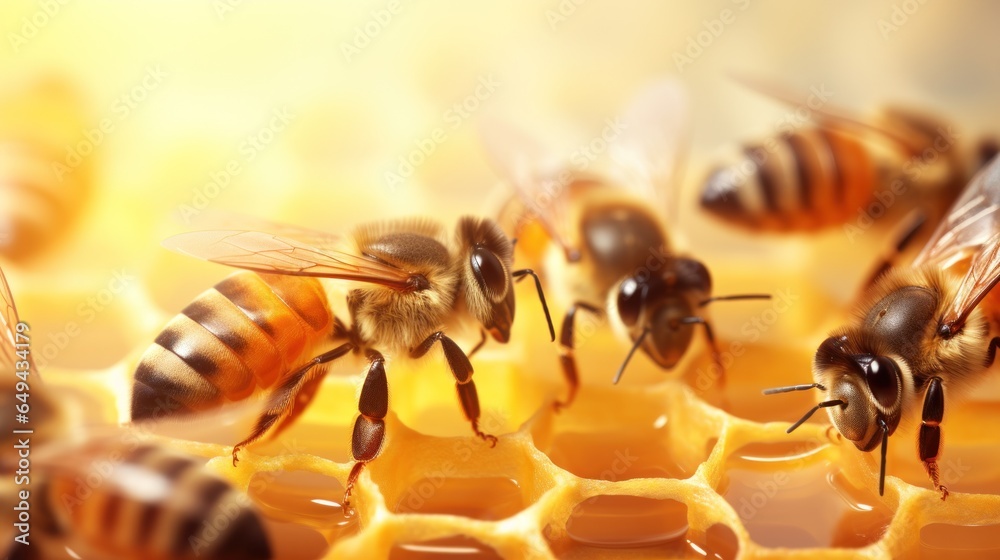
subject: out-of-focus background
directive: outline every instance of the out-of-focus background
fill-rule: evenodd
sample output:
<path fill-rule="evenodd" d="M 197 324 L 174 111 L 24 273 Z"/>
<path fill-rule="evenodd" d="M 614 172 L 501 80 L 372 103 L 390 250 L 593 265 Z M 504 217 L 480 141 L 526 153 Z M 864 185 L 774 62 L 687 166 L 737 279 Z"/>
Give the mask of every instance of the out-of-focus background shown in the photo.
<path fill-rule="evenodd" d="M 121 269 L 154 279 L 157 302 L 175 310 L 222 271 L 166 255 L 158 245 L 166 235 L 192 228 L 203 211 L 238 212 L 341 232 L 366 219 L 429 212 L 447 222 L 459 214 L 494 212 L 498 183 L 480 148 L 477 123 L 487 115 L 509 116 L 528 129 L 570 119 L 583 131 L 596 131 L 639 87 L 665 74 L 677 77 L 690 89 L 691 150 L 683 189 L 688 197 L 724 145 L 769 137 L 796 116 L 793 110 L 733 81 L 732 73 L 761 77 L 803 93 L 823 87 L 837 104 L 867 115 L 889 101 L 925 107 L 951 120 L 968 139 L 999 129 L 995 101 L 999 87 L 997 35 L 990 26 L 998 7 L 988 2 L 894 2 L 841 5 L 776 4 L 749 0 L 689 3 L 635 3 L 627 8 L 601 1 L 526 2 L 487 6 L 450 2 L 324 4 L 319 2 L 258 3 L 227 0 L 200 2 L 59 2 L 6 1 L 3 6 L 4 47 L 0 53 L 5 90 L 29 89 L 35 81 L 57 81 L 77 105 L 78 120 L 55 144 L 55 161 L 88 172 L 92 189 L 67 237 L 30 259 L 6 264 L 15 285 L 46 292 L 48 287 L 76 286 L 84 294 L 98 292 Z M 674 234 L 711 263 L 745 251 L 757 241 L 702 220 L 693 203 L 682 206 Z M 50 361 L 67 365 L 108 365 L 121 355 L 92 352 L 100 331 L 88 329 Z M 121 349 L 134 342 L 115 332 Z M 66 302 L 70 316 L 77 315 L 75 300 Z M 31 316 L 35 301 L 25 301 L 23 310 Z"/>
<path fill-rule="evenodd" d="M 8 0 L 0 8 L 0 133 L 4 138 L 35 138 L 43 146 L 30 171 L 10 167 L 47 185 L 67 210 L 35 214 L 13 190 L 0 189 L 0 214 L 27 214 L 38 232 L 60 232 L 50 241 L 2 262 L 24 317 L 33 327 L 36 361 L 61 372 L 103 370 L 141 352 L 166 319 L 230 270 L 169 253 L 159 245 L 169 235 L 194 228 L 216 213 L 237 213 L 334 231 L 392 216 L 431 215 L 449 226 L 462 214 L 492 214 L 506 195 L 480 146 L 480 122 L 505 117 L 543 136 L 559 122 L 570 122 L 589 139 L 643 86 L 666 75 L 678 79 L 689 92 L 690 144 L 671 233 L 680 248 L 705 260 L 714 271 L 717 293 L 775 291 L 792 286 L 804 303 L 758 333 L 772 346 L 801 338 L 801 350 L 781 366 L 808 382 L 809 348 L 840 320 L 876 254 L 883 253 L 894 227 L 884 223 L 849 241 L 842 230 L 791 237 L 749 235 L 706 218 L 696 204 L 697 187 L 726 146 L 773 136 L 797 118 L 794 109 L 741 85 L 732 75 L 760 77 L 798 92 L 828 91 L 834 103 L 866 116 L 889 102 L 927 109 L 954 123 L 962 142 L 1000 133 L 1000 37 L 995 28 L 1000 9 L 996 3 L 928 0 L 825 4 L 744 0 L 612 3 L 606 0 L 521 1 L 489 4 L 436 0 L 355 2 L 141 1 Z M 714 312 L 721 340 L 746 336 L 747 313 Z M 776 411 L 761 400 L 748 416 L 798 417 L 802 409 Z M 32 129 L 28 115 L 57 115 L 48 129 Z M 759 379 L 743 379 L 749 391 L 764 385 Z M 748 363 L 765 370 L 771 362 L 762 358 Z M 136 308 L 161 312 L 136 317 Z M 910 480 L 921 485 L 918 465 Z"/>

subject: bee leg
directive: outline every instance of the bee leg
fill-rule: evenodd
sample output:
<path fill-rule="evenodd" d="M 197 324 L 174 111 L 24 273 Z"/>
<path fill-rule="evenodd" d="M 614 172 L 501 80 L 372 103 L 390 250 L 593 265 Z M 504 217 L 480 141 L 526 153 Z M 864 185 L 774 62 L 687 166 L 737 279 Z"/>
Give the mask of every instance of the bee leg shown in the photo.
<path fill-rule="evenodd" d="M 919 456 L 932 483 L 942 494 L 941 500 L 945 500 L 949 494 L 946 487 L 940 484 L 940 475 L 937 460 L 940 455 L 941 443 L 941 431 L 940 424 L 943 418 L 944 408 L 944 397 L 942 381 L 941 377 L 934 377 L 930 379 L 924 395 L 924 404 L 922 414 L 922 421 L 919 431 L 918 442 Z"/>
<path fill-rule="evenodd" d="M 305 411 L 314 398 L 322 383 L 328 370 L 328 364 L 315 366 L 315 368 L 312 373 L 295 393 L 294 401 L 291 406 L 291 411 L 283 417 L 279 424 L 272 430 L 271 437 L 277 436 L 292 425 Z"/>
<path fill-rule="evenodd" d="M 601 311 L 596 307 L 583 302 L 575 302 L 567 311 L 560 330 L 560 344 L 561 348 L 560 359 L 563 373 L 568 385 L 568 394 L 565 401 L 557 401 L 552 405 L 556 411 L 569 406 L 575 398 L 579 384 L 578 371 L 574 353 L 575 346 L 574 342 L 575 322 L 575 316 L 578 308 L 598 315 Z"/>
<path fill-rule="evenodd" d="M 910 244 L 924 225 L 926 220 L 925 214 L 920 210 L 915 210 L 908 216 L 909 225 L 901 233 L 897 239 L 896 243 L 890 254 L 882 258 L 867 279 L 864 285 L 866 291 L 869 288 L 886 272 L 892 267 L 896 259 Z"/>
<path fill-rule="evenodd" d="M 998 347 L 1000 347 L 1000 337 L 994 337 L 990 342 L 987 351 L 987 356 L 985 362 L 985 366 L 988 367 L 992 366 L 992 365 L 995 360 Z"/>
<path fill-rule="evenodd" d="M 344 511 L 350 510 L 350 498 L 355 482 L 366 464 L 374 459 L 380 454 L 385 436 L 385 424 L 384 419 L 388 411 L 388 389 L 383 357 L 378 351 L 370 350 L 367 355 L 371 361 L 361 391 L 358 407 L 360 414 L 356 420 L 352 435 L 352 454 L 356 462 L 352 468 L 347 480 L 343 504 Z"/>
<path fill-rule="evenodd" d="M 268 399 L 267 406 L 258 418 L 254 428 L 249 437 L 234 446 L 232 454 L 234 467 L 238 464 L 238 451 L 259 439 L 274 426 L 278 419 L 293 411 L 299 392 L 311 384 L 313 368 L 336 359 L 346 354 L 356 347 L 351 343 L 346 343 L 314 358 L 298 369 L 287 376 L 280 386 L 273 390 Z M 321 372 L 325 373 L 326 368 L 319 368 Z"/>
<path fill-rule="evenodd" d="M 465 415 L 472 424 L 472 428 L 476 435 L 490 443 L 491 447 L 496 446 L 497 438 L 481 431 L 478 426 L 480 411 L 477 391 L 472 380 L 473 368 L 467 356 L 456 343 L 449 338 L 440 330 L 428 336 L 418 347 L 412 349 L 410 353 L 411 358 L 419 358 L 425 355 L 436 342 L 440 342 L 450 369 L 456 380 L 456 386 Z"/>

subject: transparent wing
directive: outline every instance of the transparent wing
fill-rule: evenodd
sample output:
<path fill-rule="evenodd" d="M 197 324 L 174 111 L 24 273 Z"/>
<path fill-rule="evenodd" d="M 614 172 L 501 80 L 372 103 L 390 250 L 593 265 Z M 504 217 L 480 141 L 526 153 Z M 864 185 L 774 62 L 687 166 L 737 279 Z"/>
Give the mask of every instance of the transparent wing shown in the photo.
<path fill-rule="evenodd" d="M 935 264 L 942 267 L 947 267 L 977 253 L 1000 229 L 1000 159 L 995 159 L 985 167 L 971 180 L 938 227 L 924 248 L 914 261 L 914 267 L 926 264 Z"/>
<path fill-rule="evenodd" d="M 762 78 L 733 73 L 732 78 L 747 87 L 796 109 L 807 109 L 812 119 L 826 127 L 855 133 L 874 132 L 914 153 L 918 153 L 925 147 L 903 131 L 895 130 L 888 126 L 877 125 L 870 119 L 857 114 L 850 110 L 829 102 L 828 97 L 834 95 L 833 92 L 826 92 L 823 85 L 816 86 L 810 94 L 801 93 Z"/>
<path fill-rule="evenodd" d="M 240 213 L 215 210 L 207 210 L 200 213 L 193 223 L 193 229 L 202 230 L 220 230 L 268 232 L 276 235 L 320 248 L 338 249 L 343 246 L 345 236 L 341 234 L 297 226 Z"/>
<path fill-rule="evenodd" d="M 17 361 L 24 361 L 17 354 L 17 344 L 28 342 L 23 336 L 30 336 L 28 332 L 22 333 L 22 338 L 18 340 L 17 326 L 20 322 L 19 316 L 16 307 L 10 288 L 2 269 L 0 269 L 0 322 L 2 322 L 0 336 L 0 370 L 6 375 L 12 375 L 14 371 L 24 371 L 15 367 Z M 30 352 L 27 353 L 28 369 L 31 375 L 38 375 Z"/>
<path fill-rule="evenodd" d="M 1000 157 L 995 159 L 974 177 L 914 262 L 914 266 L 932 264 L 945 268 L 971 257 L 969 268 L 961 283 L 955 298 L 942 320 L 954 332 L 961 328 L 969 314 L 1000 280 Z"/>
<path fill-rule="evenodd" d="M 993 236 L 985 245 L 982 251 L 976 254 L 971 263 L 969 270 L 964 277 L 954 300 L 941 320 L 942 325 L 946 325 L 952 332 L 957 332 L 964 324 L 968 316 L 997 283 L 1000 278 L 1000 234 Z"/>
<path fill-rule="evenodd" d="M 537 140 L 510 124 L 495 119 L 484 123 L 480 131 L 488 161 L 504 182 L 513 188 L 519 201 L 520 205 L 509 205 L 508 211 L 515 211 L 521 214 L 515 221 L 536 220 L 546 231 L 551 239 L 561 247 L 568 257 L 575 254 L 570 212 L 571 175 L 565 162 L 560 158 L 552 156 Z"/>
<path fill-rule="evenodd" d="M 689 111 L 687 95 L 680 82 L 674 79 L 662 79 L 641 90 L 626 106 L 619 119 L 611 119 L 607 124 L 613 133 L 616 126 L 621 129 L 618 135 L 608 139 L 608 153 L 613 164 L 613 173 L 618 174 L 618 182 L 644 199 L 659 204 L 657 211 L 665 215 L 671 214 L 680 206 L 675 199 L 680 195 L 682 166 L 690 140 L 690 128 L 687 117 Z"/>
<path fill-rule="evenodd" d="M 411 273 L 365 255 L 355 254 L 327 247 L 320 247 L 288 237 L 257 231 L 218 230 L 185 233 L 168 238 L 162 243 L 168 249 L 209 261 L 259 272 L 342 279 L 377 284 L 400 290 L 412 289 L 414 277 Z"/>

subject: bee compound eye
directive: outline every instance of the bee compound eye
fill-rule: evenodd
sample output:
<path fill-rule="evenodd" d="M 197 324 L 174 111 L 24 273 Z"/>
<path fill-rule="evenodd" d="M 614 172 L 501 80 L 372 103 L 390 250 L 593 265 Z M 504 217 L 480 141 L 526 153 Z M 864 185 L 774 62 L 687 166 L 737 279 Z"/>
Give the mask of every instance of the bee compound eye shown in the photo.
<path fill-rule="evenodd" d="M 622 281 L 619 287 L 617 299 L 617 305 L 618 313 L 621 319 L 626 326 L 634 326 L 638 321 L 641 310 L 642 302 L 641 286 L 634 278 L 630 277 Z"/>
<path fill-rule="evenodd" d="M 507 290 L 508 272 L 496 255 L 485 247 L 478 246 L 473 249 L 470 258 L 470 263 L 477 283 L 492 301 L 498 301 L 506 295 Z"/>
<path fill-rule="evenodd" d="M 848 404 L 827 408 L 831 421 L 843 437 L 855 443 L 864 440 L 868 436 L 873 420 L 870 407 L 863 405 L 868 400 L 864 394 L 864 389 L 855 382 L 842 379 L 833 386 L 830 395 L 830 399 L 835 399 Z"/>
<path fill-rule="evenodd" d="M 880 405 L 887 408 L 892 406 L 897 402 L 898 390 L 899 369 L 895 361 L 887 357 L 879 356 L 867 364 L 865 368 L 865 377 L 869 389 Z"/>

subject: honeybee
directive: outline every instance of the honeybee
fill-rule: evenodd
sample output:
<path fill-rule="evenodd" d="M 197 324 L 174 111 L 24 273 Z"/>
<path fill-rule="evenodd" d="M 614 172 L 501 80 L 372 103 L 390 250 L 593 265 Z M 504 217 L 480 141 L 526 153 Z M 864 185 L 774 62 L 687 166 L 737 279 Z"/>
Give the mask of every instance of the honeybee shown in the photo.
<path fill-rule="evenodd" d="M 711 170 L 702 188 L 701 205 L 711 215 L 738 227 L 758 231 L 813 231 L 836 226 L 848 227 L 861 216 L 879 218 L 890 210 L 919 210 L 930 223 L 936 223 L 942 209 L 948 208 L 971 176 L 964 152 L 952 127 L 944 120 L 922 111 L 890 106 L 871 116 L 856 116 L 827 102 L 830 94 L 821 87 L 802 99 L 762 82 L 742 78 L 743 83 L 796 107 L 799 120 L 811 119 L 814 124 L 803 126 L 785 123 L 779 136 L 743 146 L 737 155 Z M 996 152 L 996 146 L 985 140 L 980 146 L 979 166 L 986 163 Z"/>
<path fill-rule="evenodd" d="M 532 275 L 554 340 L 541 285 L 531 269 L 512 270 L 512 243 L 493 220 L 467 217 L 460 219 L 453 240 L 436 222 L 418 219 L 364 225 L 346 237 L 276 224 L 268 227 L 274 232 L 226 230 L 185 233 L 168 239 L 164 244 L 177 252 L 252 271 L 233 275 L 199 296 L 167 325 L 141 359 L 135 373 L 131 407 L 133 420 L 198 411 L 247 398 L 258 389 L 271 390 L 266 405 L 250 435 L 232 449 L 234 467 L 240 450 L 274 428 L 276 434 L 305 410 L 331 362 L 351 352 L 365 354 L 369 364 L 359 399 L 359 412 L 352 433 L 352 455 L 355 461 L 346 484 L 345 509 L 354 484 L 364 465 L 378 456 L 384 440 L 389 398 L 383 353 L 421 358 L 439 342 L 455 380 L 459 401 L 474 433 L 494 447 L 497 438 L 479 429 L 480 406 L 469 357 L 485 344 L 487 331 L 498 343 L 508 342 L 515 311 L 513 281 Z M 334 316 L 319 277 L 356 282 L 345 298 L 352 323 L 349 328 Z M 463 324 L 474 324 L 480 332 L 480 342 L 467 354 L 444 332 Z M 320 345 L 338 343 L 335 348 L 316 354 Z"/>
<path fill-rule="evenodd" d="M 789 434 L 820 408 L 825 408 L 833 425 L 860 450 L 868 452 L 881 445 L 879 493 L 884 493 L 886 446 L 904 415 L 914 410 L 923 400 L 917 452 L 931 482 L 945 500 L 949 493 L 940 482 L 938 460 L 940 456 L 946 388 L 950 398 L 962 393 L 966 385 L 993 363 L 1000 338 L 991 336 L 1000 311 L 992 299 L 980 305 L 1000 279 L 1000 158 L 996 158 L 973 178 L 910 268 L 892 269 L 869 290 L 853 325 L 835 331 L 818 347 L 813 366 L 814 383 L 766 390 L 765 395 L 814 388 L 824 391 L 824 399 L 788 429 Z"/>
<path fill-rule="evenodd" d="M 30 505 L 32 534 L 28 546 L 15 543 L 12 558 L 48 558 L 67 547 L 86 557 L 129 559 L 269 559 L 274 558 L 262 518 L 248 497 L 223 479 L 208 473 L 197 458 L 148 443 L 129 442 L 127 437 L 90 438 L 80 446 L 59 449 L 56 453 L 40 452 L 32 467 Z"/>
<path fill-rule="evenodd" d="M 684 93 L 675 81 L 661 81 L 640 93 L 625 110 L 613 137 L 606 129 L 598 138 L 613 160 L 602 172 L 590 171 L 600 165 L 596 159 L 571 157 L 572 166 L 560 163 L 547 169 L 545 151 L 516 131 L 497 123 L 485 131 L 486 148 L 501 177 L 516 190 L 516 196 L 501 213 L 520 215 L 513 227 L 518 238 L 531 225 L 540 226 L 562 253 L 561 262 L 546 261 L 540 267 L 551 289 L 569 293 L 573 300 L 565 313 L 560 332 L 560 364 L 569 390 L 565 399 L 553 403 L 557 410 L 570 405 L 578 392 L 579 378 L 574 352 L 575 319 L 578 311 L 607 315 L 616 331 L 631 339 L 632 346 L 612 380 L 619 382 L 632 355 L 639 348 L 661 368 L 672 369 L 687 351 L 697 327 L 703 330 L 721 371 L 721 359 L 710 322 L 702 310 L 714 300 L 769 299 L 769 295 L 751 294 L 713 297 L 711 275 L 702 261 L 675 253 L 663 219 L 669 204 L 665 190 L 677 183 L 676 170 L 683 127 Z"/>
<path fill-rule="evenodd" d="M 24 260 L 42 251 L 60 237 L 78 216 L 90 188 L 90 160 L 86 157 L 94 148 L 93 142 L 80 138 L 80 131 L 86 129 L 75 92 L 59 81 L 49 79 L 0 93 L 0 255 L 10 260 Z"/>
<path fill-rule="evenodd" d="M 0 371 L 16 374 L 17 382 L 5 375 L 3 382 L 4 398 L 23 405 L 29 423 L 15 424 L 8 415 L 2 429 L 6 452 L 0 469 L 9 476 L 0 491 L 15 513 L 15 538 L 8 552 L 9 558 L 52 558 L 69 546 L 88 557 L 188 559 L 272 558 L 270 546 L 260 517 L 247 497 L 223 480 L 204 472 L 198 459 L 137 440 L 134 434 L 122 432 L 116 437 L 84 434 L 77 423 L 71 422 L 67 404 L 60 401 L 40 379 L 25 345 L 30 341 L 27 325 L 21 322 L 4 274 L 0 269 L 0 340 Z"/>

